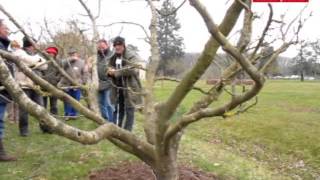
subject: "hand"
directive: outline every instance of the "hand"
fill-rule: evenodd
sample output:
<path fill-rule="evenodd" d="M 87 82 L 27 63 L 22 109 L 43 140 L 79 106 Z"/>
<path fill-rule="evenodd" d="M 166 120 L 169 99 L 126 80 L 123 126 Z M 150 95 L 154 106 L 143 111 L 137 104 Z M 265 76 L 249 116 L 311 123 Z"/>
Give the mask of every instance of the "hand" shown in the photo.
<path fill-rule="evenodd" d="M 107 75 L 114 76 L 115 72 L 115 69 L 111 68 L 109 68 L 107 72 L 109 74 Z"/>

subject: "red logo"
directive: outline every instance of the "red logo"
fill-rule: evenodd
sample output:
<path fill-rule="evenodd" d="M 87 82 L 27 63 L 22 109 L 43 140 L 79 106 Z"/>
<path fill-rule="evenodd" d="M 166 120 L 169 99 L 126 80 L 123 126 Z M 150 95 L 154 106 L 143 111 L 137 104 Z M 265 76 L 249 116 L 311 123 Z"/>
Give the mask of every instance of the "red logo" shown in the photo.
<path fill-rule="evenodd" d="M 254 2 L 309 2 L 309 0 L 251 0 Z"/>

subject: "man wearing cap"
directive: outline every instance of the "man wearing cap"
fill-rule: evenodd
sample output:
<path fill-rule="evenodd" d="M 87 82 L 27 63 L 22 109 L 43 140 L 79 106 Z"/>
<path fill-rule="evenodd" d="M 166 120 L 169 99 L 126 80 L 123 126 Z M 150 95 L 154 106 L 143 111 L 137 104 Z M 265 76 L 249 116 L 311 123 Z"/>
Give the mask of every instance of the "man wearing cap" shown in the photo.
<path fill-rule="evenodd" d="M 99 99 L 99 104 L 102 117 L 110 122 L 114 122 L 113 116 L 114 108 L 112 104 L 110 99 L 111 87 L 111 83 L 112 79 L 105 73 L 106 69 L 107 69 L 110 58 L 113 54 L 110 49 L 107 41 L 103 39 L 102 39 L 98 41 L 97 46 L 97 51 L 98 49 L 97 56 L 97 68 L 99 80 L 99 93 L 98 91 Z"/>
<path fill-rule="evenodd" d="M 0 93 L 0 162 L 15 161 L 16 161 L 16 158 L 7 154 L 4 147 L 3 143 L 4 131 L 4 116 L 6 109 L 6 108 L 8 101 L 8 94 L 5 90 L 1 90 Z M 4 24 L 3 20 L 0 20 L 0 49 L 7 51 L 8 51 L 8 47 L 10 43 L 10 40 L 8 39 L 9 31 L 8 27 Z M 6 62 L 8 68 L 13 72 L 13 68 L 12 67 L 13 65 Z M 0 86 L 3 87 L 1 84 L 1 79 L 0 82 Z"/>
<path fill-rule="evenodd" d="M 141 94 L 141 83 L 140 83 L 138 70 L 135 65 L 141 60 L 136 53 L 131 51 L 127 49 L 125 43 L 125 39 L 121 37 L 116 37 L 113 42 L 115 53 L 111 58 L 109 64 L 110 67 L 107 70 L 107 74 L 113 79 L 113 83 L 116 87 L 115 86 L 114 92 L 116 92 L 115 108 L 114 119 L 118 124 L 118 126 L 122 127 L 128 131 L 132 131 L 134 119 L 135 106 L 141 105 L 142 101 Z M 123 121 L 123 120 L 125 115 L 127 120 Z"/>
<path fill-rule="evenodd" d="M 23 61 L 23 63 L 33 70 L 34 73 L 42 77 L 44 73 L 48 66 L 45 59 L 38 54 L 35 48 L 31 42 L 25 37 L 23 39 L 23 50 L 17 50 L 12 53 L 20 57 Z M 17 70 L 16 74 L 17 74 L 16 78 L 21 87 L 29 98 L 38 104 L 42 106 L 43 106 L 43 97 L 34 90 L 36 84 L 30 79 L 22 72 L 18 70 Z M 29 124 L 28 119 L 29 121 L 29 114 L 24 108 L 20 107 L 19 110 L 19 129 L 20 135 L 24 137 L 28 136 L 29 132 L 28 128 Z M 41 131 L 45 132 L 45 131 L 39 123 Z"/>
<path fill-rule="evenodd" d="M 69 57 L 69 58 L 63 61 L 62 62 L 62 66 L 66 72 L 70 75 L 72 79 L 79 84 L 85 84 L 87 81 L 88 76 L 88 72 L 85 67 L 86 65 L 84 60 L 80 58 L 78 53 L 76 49 L 74 48 L 70 48 L 68 53 Z M 72 88 L 73 84 L 65 77 L 62 77 L 59 83 L 58 82 L 58 87 L 63 88 L 66 92 L 68 94 L 78 101 L 80 101 L 81 95 L 81 91 L 79 87 Z M 72 105 L 65 101 L 64 104 L 64 115 L 66 118 L 66 120 L 72 119 L 76 119 L 78 117 L 78 113 L 77 111 Z"/>

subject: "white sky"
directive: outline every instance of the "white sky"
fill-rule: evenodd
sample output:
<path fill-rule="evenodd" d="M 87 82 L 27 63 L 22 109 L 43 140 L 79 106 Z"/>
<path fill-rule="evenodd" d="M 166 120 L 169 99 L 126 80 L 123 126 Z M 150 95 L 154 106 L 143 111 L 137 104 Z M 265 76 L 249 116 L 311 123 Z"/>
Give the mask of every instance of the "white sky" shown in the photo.
<path fill-rule="evenodd" d="M 75 17 L 87 22 L 89 22 L 86 17 L 81 17 L 78 13 L 84 13 L 83 9 L 80 5 L 77 0 L 57 0 L 53 1 L 41 0 L 0 0 L 0 3 L 22 24 L 32 23 L 32 30 L 36 33 L 40 30 L 37 23 L 42 23 L 45 17 L 55 24 L 51 25 L 53 29 L 63 28 L 64 24 L 61 20 L 66 20 Z M 107 24 L 119 21 L 130 21 L 139 23 L 148 28 L 150 16 L 150 11 L 145 1 L 123 2 L 120 0 L 103 0 L 101 17 L 98 21 L 98 24 Z M 178 12 L 178 17 L 182 26 L 180 34 L 184 39 L 185 47 L 185 52 L 199 52 L 203 49 L 204 45 L 208 38 L 209 34 L 202 20 L 197 12 L 187 2 Z M 142 57 L 147 58 L 149 54 L 149 47 L 141 38 L 145 36 L 142 30 L 134 26 L 126 25 L 119 25 L 106 28 L 100 29 L 101 33 L 107 38 L 115 37 L 123 27 L 121 35 L 125 37 L 128 43 L 133 44 L 139 47 Z M 307 10 L 307 12 L 313 11 L 313 16 L 309 19 L 304 28 L 301 35 L 301 39 L 314 40 L 320 37 L 320 31 L 317 26 L 319 19 L 320 11 L 316 8 L 320 7 L 320 0 L 310 0 Z M 211 14 L 216 23 L 219 23 L 223 17 L 225 12 L 231 1 L 227 5 L 225 0 L 202 0 Z M 289 19 L 299 12 L 307 3 L 274 3 L 275 15 L 277 17 L 286 12 Z M 268 11 L 266 3 L 255 3 L 253 7 L 255 12 L 262 14 L 266 17 Z M 254 35 L 257 36 L 261 33 L 265 23 L 262 19 L 254 24 Z M 97 0 L 88 0 L 90 8 L 95 12 L 97 8 Z M 284 55 L 293 57 L 296 53 L 295 48 L 292 48 Z M 242 23 L 240 22 L 233 31 L 240 29 Z M 11 39 L 21 38 L 21 36 L 13 36 Z M 183 0 L 175 0 L 177 5 Z M 7 18 L 2 14 L 0 14 L 0 18 Z M 12 29 L 15 28 L 9 24 Z"/>

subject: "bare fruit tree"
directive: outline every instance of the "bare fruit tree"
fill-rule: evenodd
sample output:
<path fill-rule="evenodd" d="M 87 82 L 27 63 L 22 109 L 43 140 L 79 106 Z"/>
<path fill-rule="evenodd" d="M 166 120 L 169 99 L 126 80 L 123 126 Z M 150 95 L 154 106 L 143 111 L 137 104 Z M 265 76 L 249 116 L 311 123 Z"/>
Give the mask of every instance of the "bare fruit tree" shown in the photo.
<path fill-rule="evenodd" d="M 15 101 L 35 117 L 52 128 L 55 134 L 83 144 L 95 144 L 104 140 L 108 140 L 121 149 L 138 157 L 152 168 L 155 176 L 159 180 L 175 180 L 179 179 L 177 160 L 177 155 L 181 138 L 189 125 L 208 118 L 213 120 L 228 116 L 242 104 L 256 97 L 264 86 L 265 82 L 264 72 L 271 63 L 291 45 L 299 42 L 298 36 L 304 21 L 298 18 L 288 25 L 274 19 L 272 6 L 268 5 L 270 12 L 264 29 L 258 41 L 252 44 L 252 32 L 254 17 L 251 7 L 251 0 L 234 0 L 227 10 L 223 20 L 219 25 L 215 24 L 214 20 L 200 0 L 189 0 L 190 5 L 199 13 L 205 23 L 210 36 L 195 64 L 181 80 L 174 80 L 178 84 L 168 98 L 158 103 L 155 99 L 155 84 L 157 80 L 173 80 L 165 77 L 157 78 L 156 73 L 160 60 L 159 47 L 157 40 L 157 26 L 159 13 L 153 0 L 147 0 L 151 12 L 150 35 L 148 39 L 151 46 L 151 56 L 146 69 L 147 77 L 144 89 L 139 95 L 144 96 L 143 118 L 145 138 L 140 137 L 113 124 L 107 123 L 97 112 L 95 108 L 91 109 L 75 100 L 64 92 L 33 73 L 31 69 L 24 65 L 18 57 L 4 51 L 0 50 L 0 78 L 3 85 L 10 93 Z M 57 97 L 70 103 L 87 119 L 97 123 L 97 128 L 87 131 L 66 124 L 61 120 L 51 115 L 47 110 L 30 100 L 16 83 L 5 64 L 5 60 L 15 63 L 18 68 L 44 90 Z M 207 69 L 213 62 L 219 48 L 223 49 L 232 59 L 233 63 L 223 71 L 220 80 L 207 91 L 195 86 Z M 255 82 L 249 90 L 240 95 L 234 95 L 221 106 L 213 105 L 225 91 L 226 85 L 235 78 L 239 72 L 244 72 Z M 270 27 L 274 22 L 283 24 L 280 29 L 285 29 L 280 39 L 282 43 L 272 54 L 268 56 L 268 61 L 260 69 L 254 65 L 265 57 L 260 52 L 265 42 L 266 34 L 270 31 Z M 190 92 L 195 89 L 204 93 L 200 99 L 194 101 L 193 106 L 185 113 L 173 122 L 173 115 Z M 240 16 L 244 10 L 244 18 L 239 40 L 235 46 L 227 38 L 239 20 Z M 83 1 L 78 0 L 85 9 L 91 21 L 94 34 L 93 40 L 96 41 L 99 36 L 96 23 L 97 16 L 93 16 L 90 10 Z M 16 24 L 20 31 L 25 31 L 1 5 L 0 10 L 6 14 L 12 22 Z M 95 92 L 96 84 L 89 92 Z M 97 83 L 96 79 L 92 77 L 93 83 Z M 130 68 L 139 68 L 135 64 Z"/>

